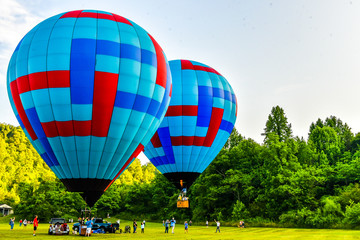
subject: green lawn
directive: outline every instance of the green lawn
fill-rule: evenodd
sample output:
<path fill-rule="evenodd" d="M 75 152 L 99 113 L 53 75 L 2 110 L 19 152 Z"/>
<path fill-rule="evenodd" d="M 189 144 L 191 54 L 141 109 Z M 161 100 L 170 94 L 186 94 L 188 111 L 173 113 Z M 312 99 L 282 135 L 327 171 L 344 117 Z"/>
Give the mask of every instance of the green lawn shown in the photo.
<path fill-rule="evenodd" d="M 168 234 L 164 234 L 164 228 L 161 223 L 153 223 L 147 222 L 144 235 L 140 233 L 132 234 L 121 234 L 117 233 L 113 234 L 94 234 L 90 237 L 93 239 L 149 239 L 153 240 L 164 239 L 185 239 L 183 240 L 200 239 L 208 240 L 215 239 L 219 239 L 223 240 L 228 239 L 250 240 L 257 239 L 289 239 L 300 240 L 307 239 L 311 240 L 322 239 L 330 240 L 345 239 L 360 239 L 360 231 L 356 230 L 351 230 L 299 229 L 269 228 L 251 228 L 241 229 L 233 227 L 221 227 L 221 233 L 215 233 L 216 226 L 209 226 L 209 228 L 202 226 L 193 226 L 189 228 L 189 234 L 184 234 L 184 228 L 182 224 L 177 224 L 175 230 L 175 234 L 171 234 L 171 229 Z M 32 236 L 32 226 L 21 227 L 17 224 L 15 225 L 14 230 L 10 231 L 10 226 L 6 223 L 0 223 L 0 239 L 47 239 L 80 239 L 84 237 L 71 235 L 67 236 L 57 236 L 47 235 L 47 232 L 49 224 L 42 223 L 39 226 L 36 237 Z M 124 229 L 125 225 L 130 225 L 130 222 L 121 221 L 121 228 Z"/>

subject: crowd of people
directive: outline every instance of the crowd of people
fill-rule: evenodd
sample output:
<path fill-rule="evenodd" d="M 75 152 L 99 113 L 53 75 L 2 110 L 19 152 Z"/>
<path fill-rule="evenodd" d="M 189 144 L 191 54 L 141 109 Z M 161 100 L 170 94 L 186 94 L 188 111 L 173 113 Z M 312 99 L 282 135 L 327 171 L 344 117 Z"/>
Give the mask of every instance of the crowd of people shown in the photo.
<path fill-rule="evenodd" d="M 94 218 L 79 218 L 78 220 L 81 225 L 86 225 L 86 232 L 85 236 L 90 236 L 90 235 L 92 231 L 92 226 L 94 223 Z M 176 219 L 173 216 L 172 219 L 163 220 L 163 225 L 165 228 L 165 233 L 168 233 L 170 227 L 173 235 L 175 232 Z M 33 234 L 34 237 L 36 235 L 36 231 L 38 227 L 38 216 L 36 215 L 33 221 L 27 221 L 27 219 L 22 220 L 21 218 L 19 222 L 21 228 L 23 224 L 25 228 L 28 224 L 33 224 L 34 229 Z M 192 226 L 192 221 L 190 220 L 184 222 L 184 232 L 188 234 L 189 228 L 189 226 Z M 219 220 L 213 219 L 216 224 L 216 229 L 215 233 L 219 232 L 220 234 L 220 227 L 221 225 Z M 10 230 L 13 230 L 15 223 L 15 217 L 11 218 L 9 223 L 10 227 Z M 133 233 L 137 233 L 137 229 L 138 227 L 136 219 L 134 219 L 133 224 Z M 141 223 L 141 233 L 145 233 L 145 226 L 146 222 L 144 219 Z M 245 228 L 245 223 L 242 219 L 239 223 L 238 227 L 241 228 Z M 209 226 L 209 222 L 210 221 L 206 220 L 205 224 L 208 229 Z M 120 224 L 120 219 L 116 222 Z M 62 226 L 55 226 L 55 228 L 58 227 L 64 227 Z M 52 225 L 50 225 L 50 229 L 52 230 Z M 69 220 L 69 222 L 74 222 L 70 220 Z"/>
<path fill-rule="evenodd" d="M 51 224 L 50 223 L 49 230 L 49 234 L 52 234 L 54 231 L 54 234 L 59 234 L 61 232 L 66 231 L 68 230 L 68 226 L 67 223 L 62 223 L 64 224 L 55 224 L 54 226 Z"/>
<path fill-rule="evenodd" d="M 25 228 L 29 222 L 29 224 L 32 224 L 32 221 L 29 221 L 28 223 L 27 219 L 22 220 L 21 218 L 19 221 L 19 225 L 21 228 L 22 224 Z M 15 223 L 15 217 L 11 218 L 10 217 L 10 221 L 9 224 L 11 228 L 11 231 L 14 227 Z"/>
<path fill-rule="evenodd" d="M 34 237 L 36 235 L 36 231 L 38 226 L 38 216 L 36 215 L 33 221 L 27 221 L 27 219 L 22 220 L 21 218 L 19 221 L 19 225 L 21 228 L 22 224 L 25 228 L 28 224 L 33 224 L 34 229 L 33 234 Z M 9 224 L 10 226 L 10 230 L 13 230 L 14 229 L 15 221 L 15 217 L 11 218 L 10 218 Z"/>
<path fill-rule="evenodd" d="M 163 225 L 165 228 L 165 233 L 168 233 L 169 231 L 169 227 L 171 228 L 172 232 L 173 235 L 175 233 L 175 229 L 176 221 L 174 217 L 170 220 L 163 220 Z M 187 221 L 184 222 L 184 228 L 185 226 L 184 232 L 187 233 L 188 233 L 188 227 L 192 225 L 192 221 L 190 220 L 189 222 Z"/>
<path fill-rule="evenodd" d="M 168 218 L 165 222 L 165 220 L 163 220 L 163 225 L 165 228 L 165 233 L 168 233 L 169 227 L 169 225 L 172 230 L 173 235 L 174 233 L 176 221 L 174 218 L 174 216 L 169 222 Z"/>
<path fill-rule="evenodd" d="M 178 197 L 178 201 L 185 201 L 189 200 L 187 196 L 186 195 L 187 189 L 185 188 L 183 188 L 180 193 Z"/>

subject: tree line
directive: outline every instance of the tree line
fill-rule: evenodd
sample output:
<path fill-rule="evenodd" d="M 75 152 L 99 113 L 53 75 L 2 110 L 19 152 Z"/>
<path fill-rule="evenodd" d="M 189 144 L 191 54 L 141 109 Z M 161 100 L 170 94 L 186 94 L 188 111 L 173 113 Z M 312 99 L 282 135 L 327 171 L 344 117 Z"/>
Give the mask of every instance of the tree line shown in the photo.
<path fill-rule="evenodd" d="M 205 222 L 206 220 L 219 219 L 224 222 L 236 222 L 242 219 L 253 225 L 329 228 L 356 228 L 360 223 L 360 187 L 359 183 L 360 169 L 360 133 L 354 134 L 349 126 L 334 116 L 314 121 L 310 126 L 307 140 L 293 135 L 292 128 L 283 109 L 278 106 L 272 108 L 264 128 L 264 140 L 261 144 L 242 136 L 234 129 L 223 149 L 205 171 L 200 176 L 189 190 L 190 209 L 176 209 L 178 190 L 149 163 L 143 166 L 137 158 L 105 193 L 96 204 L 93 209 L 94 214 L 117 216 L 125 219 L 144 218 L 151 220 L 160 220 L 174 216 L 179 219 L 190 219 L 194 222 Z M 79 210 L 86 205 L 78 193 L 69 193 L 33 149 L 20 128 L 5 124 L 0 124 L 0 203 L 6 203 L 14 207 L 16 214 L 26 217 L 36 213 L 43 219 L 59 216 L 73 218 L 78 216 Z"/>

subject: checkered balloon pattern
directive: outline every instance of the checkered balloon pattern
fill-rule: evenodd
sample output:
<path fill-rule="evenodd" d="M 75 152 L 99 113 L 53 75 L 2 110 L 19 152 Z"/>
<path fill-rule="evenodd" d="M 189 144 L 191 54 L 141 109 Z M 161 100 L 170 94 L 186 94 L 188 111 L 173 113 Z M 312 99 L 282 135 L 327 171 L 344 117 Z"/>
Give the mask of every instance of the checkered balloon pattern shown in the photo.
<path fill-rule="evenodd" d="M 187 60 L 175 60 L 169 62 L 172 76 L 173 86 L 172 94 L 170 105 L 164 118 L 155 134 L 145 149 L 144 153 L 162 174 L 173 173 L 202 173 L 216 156 L 226 142 L 233 129 L 237 113 L 237 104 L 235 95 L 231 87 L 227 81 L 222 75 L 212 68 L 201 63 Z"/>
<path fill-rule="evenodd" d="M 102 190 L 122 173 L 149 141 L 157 129 L 169 105 L 171 89 L 171 77 L 169 65 L 161 48 L 151 35 L 132 21 L 112 13 L 89 10 L 81 10 L 63 13 L 47 19 L 36 26 L 23 38 L 14 51 L 8 67 L 7 82 L 9 98 L 18 121 L 32 144 L 57 177 L 63 181 L 69 190 L 82 191 L 85 186 L 73 187 L 68 182 L 72 179 L 87 179 L 102 180 Z"/>

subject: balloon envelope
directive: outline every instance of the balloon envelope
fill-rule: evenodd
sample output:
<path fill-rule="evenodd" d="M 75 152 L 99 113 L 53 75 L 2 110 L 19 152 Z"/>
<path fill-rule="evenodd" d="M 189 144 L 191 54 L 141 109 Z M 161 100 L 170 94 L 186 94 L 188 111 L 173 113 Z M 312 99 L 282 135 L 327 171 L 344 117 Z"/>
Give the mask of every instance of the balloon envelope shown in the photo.
<path fill-rule="evenodd" d="M 173 86 L 172 95 L 169 108 L 160 126 L 145 149 L 144 153 L 157 168 L 162 173 L 180 189 L 180 179 L 185 186 L 189 187 L 198 176 L 199 174 L 203 172 L 216 156 L 226 142 L 233 129 L 237 113 L 237 104 L 235 95 L 231 87 L 225 78 L 213 68 L 198 62 L 186 60 L 169 61 L 172 76 Z"/>
<path fill-rule="evenodd" d="M 92 206 L 107 188 L 125 169 L 150 140 L 164 116 L 170 100 L 171 84 L 171 76 L 167 60 L 160 46 L 144 29 L 127 19 L 112 13 L 90 10 L 81 10 L 63 13 L 47 19 L 36 26 L 20 41 L 11 58 L 8 69 L 7 80 L 9 98 L 15 114 L 22 128 L 35 148 L 47 164 L 70 191 L 82 192 L 88 204 Z"/>

